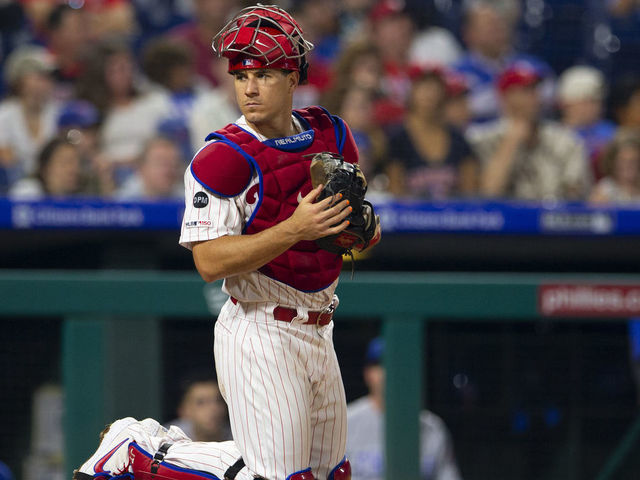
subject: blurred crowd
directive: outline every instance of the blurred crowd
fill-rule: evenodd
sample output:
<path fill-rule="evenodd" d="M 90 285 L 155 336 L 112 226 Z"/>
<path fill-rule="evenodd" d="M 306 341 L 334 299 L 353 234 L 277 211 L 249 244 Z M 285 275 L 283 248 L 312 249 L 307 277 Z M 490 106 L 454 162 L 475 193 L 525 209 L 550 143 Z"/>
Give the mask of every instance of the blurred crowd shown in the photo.
<path fill-rule="evenodd" d="M 640 1 L 632 0 L 292 0 L 278 3 L 292 12 L 315 47 L 311 53 L 309 82 L 297 89 L 294 108 L 318 103 L 346 120 L 358 145 L 370 189 L 382 196 L 428 199 L 477 198 L 628 203 L 640 201 L 640 64 L 635 55 L 640 44 Z M 208 133 L 238 119 L 231 76 L 226 73 L 226 62 L 215 58 L 210 46 L 213 36 L 245 2 L 221 0 L 0 0 L 0 195 L 21 199 L 78 195 L 124 200 L 182 198 L 182 174 Z"/>

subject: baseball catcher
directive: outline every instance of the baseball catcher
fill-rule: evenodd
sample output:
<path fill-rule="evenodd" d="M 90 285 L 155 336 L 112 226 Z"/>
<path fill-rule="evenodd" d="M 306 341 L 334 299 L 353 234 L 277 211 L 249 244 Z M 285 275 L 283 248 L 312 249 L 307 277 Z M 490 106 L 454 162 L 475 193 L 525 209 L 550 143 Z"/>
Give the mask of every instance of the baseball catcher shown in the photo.
<path fill-rule="evenodd" d="M 232 75 L 236 101 L 242 115 L 234 122 L 212 132 L 185 172 L 185 210 L 179 243 L 192 251 L 195 267 L 206 282 L 224 279 L 223 291 L 228 297 L 214 324 L 214 355 L 219 387 L 228 407 L 234 442 L 191 442 L 175 430 L 161 431 L 154 422 L 130 420 L 104 438 L 94 456 L 80 467 L 75 480 L 117 478 L 265 480 L 351 480 L 351 465 L 345 454 L 347 428 L 346 397 L 333 340 L 333 321 L 339 301 L 335 293 L 343 263 L 342 254 L 367 249 L 381 239 L 379 220 L 364 197 L 368 186 L 358 165 L 358 149 L 347 122 L 318 105 L 293 110 L 293 92 L 307 78 L 307 55 L 313 47 L 295 19 L 286 11 L 274 5 L 257 5 L 242 10 L 212 39 L 215 54 L 228 60 L 228 73 Z"/>

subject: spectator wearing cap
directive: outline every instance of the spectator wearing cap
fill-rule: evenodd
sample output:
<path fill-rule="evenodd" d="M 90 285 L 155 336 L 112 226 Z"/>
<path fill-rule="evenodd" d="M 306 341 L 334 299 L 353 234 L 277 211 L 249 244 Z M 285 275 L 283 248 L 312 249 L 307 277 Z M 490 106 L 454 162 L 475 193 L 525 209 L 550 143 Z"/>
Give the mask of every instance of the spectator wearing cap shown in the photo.
<path fill-rule="evenodd" d="M 601 158 L 601 170 L 604 176 L 595 186 L 591 195 L 590 200 L 595 203 L 606 204 L 633 204 L 640 205 L 640 134 L 632 130 L 627 131 L 620 131 L 604 152 Z"/>
<path fill-rule="evenodd" d="M 0 176 L 4 177 L 4 187 L 0 184 L 0 192 L 22 177 L 34 174 L 36 167 L 36 159 L 39 149 L 55 135 L 58 106 L 53 97 L 53 84 L 51 74 L 54 65 L 45 49 L 35 46 L 24 46 L 15 50 L 7 60 L 4 73 L 11 95 L 0 103 Z"/>
<path fill-rule="evenodd" d="M 100 151 L 99 138 L 100 117 L 97 108 L 87 101 L 81 100 L 72 100 L 63 105 L 57 120 L 58 135 L 66 139 L 76 147 L 81 160 L 83 176 L 86 180 L 88 193 L 100 195 L 110 195 L 115 188 L 113 165 Z"/>
<path fill-rule="evenodd" d="M 611 121 L 603 119 L 603 105 L 606 95 L 605 80 L 603 75 L 598 69 L 587 66 L 574 66 L 563 72 L 558 81 L 557 99 L 562 123 L 578 134 L 585 144 L 593 172 L 596 177 L 602 177 L 597 168 L 598 159 L 603 150 L 615 135 L 616 127 Z"/>
<path fill-rule="evenodd" d="M 500 102 L 495 90 L 495 83 L 501 72 L 513 64 L 527 62 L 532 68 L 536 69 L 543 80 L 542 87 L 545 108 L 552 106 L 554 86 L 553 72 L 550 66 L 541 59 L 516 50 L 514 44 L 514 33 L 519 10 L 501 8 L 494 2 L 486 0 L 470 0 L 467 4 L 464 14 L 462 34 L 467 51 L 452 67 L 466 77 L 470 90 L 470 104 L 474 123 L 489 121 L 497 118 L 500 114 Z"/>
<path fill-rule="evenodd" d="M 369 394 L 348 404 L 347 411 L 348 432 L 347 436 L 346 455 L 350 460 L 352 467 L 352 480 L 381 480 L 385 478 L 384 451 L 384 423 L 385 371 L 382 362 L 385 347 L 382 338 L 375 338 L 370 343 L 367 349 L 363 374 Z M 420 458 L 421 480 L 460 480 L 461 476 L 455 461 L 450 434 L 442 419 L 431 411 L 423 410 L 420 414 Z"/>
<path fill-rule="evenodd" d="M 439 69 L 429 69 L 417 74 L 412 83 L 412 88 L 407 105 L 407 114 L 402 124 L 389 131 L 389 156 L 390 160 L 387 170 L 390 192 L 396 195 L 441 200 L 461 196 L 468 196 L 476 193 L 478 172 L 476 159 L 469 145 L 461 133 L 445 123 L 444 112 L 447 96 L 445 74 Z"/>
<path fill-rule="evenodd" d="M 488 197 L 494 197 L 536 200 L 586 200 L 591 184 L 591 176 L 583 143 L 572 131 L 556 122 L 544 120 L 540 115 L 542 104 L 538 87 L 540 75 L 526 64 L 517 64 L 508 69 L 499 77 L 498 88 L 503 108 L 503 116 L 496 121 L 471 128 L 468 132 L 468 137 L 483 166 L 481 177 L 481 193 Z"/>

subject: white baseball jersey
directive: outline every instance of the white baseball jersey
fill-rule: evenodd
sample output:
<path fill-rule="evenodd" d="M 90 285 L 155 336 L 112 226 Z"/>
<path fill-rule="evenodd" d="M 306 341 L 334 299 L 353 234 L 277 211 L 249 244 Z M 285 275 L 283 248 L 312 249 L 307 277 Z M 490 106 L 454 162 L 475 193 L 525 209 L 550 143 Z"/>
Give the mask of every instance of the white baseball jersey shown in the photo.
<path fill-rule="evenodd" d="M 179 243 L 183 246 L 191 250 L 193 243 L 214 239 L 226 235 L 240 235 L 257 205 L 257 190 L 258 176 L 256 172 L 243 192 L 232 198 L 215 195 L 202 186 L 194 177 L 189 167 L 184 174 L 185 188 L 185 210 Z M 224 280 L 223 291 L 240 301 L 255 302 L 271 301 L 279 305 L 295 308 L 299 307 L 311 310 L 322 310 L 332 302 L 337 280 L 324 290 L 310 293 L 303 292 L 276 280 L 272 279 L 257 271 L 233 276 Z M 262 141 L 267 139 L 251 128 L 243 116 L 235 123 Z M 298 132 L 303 130 L 296 117 L 292 116 Z"/>
<path fill-rule="evenodd" d="M 384 454 L 383 450 L 384 438 L 384 417 L 381 411 L 376 407 L 371 399 L 367 396 L 350 403 L 348 407 L 348 428 L 347 455 L 350 460 L 352 468 L 352 480 L 384 480 Z M 460 480 L 460 475 L 454 459 L 450 438 L 444 422 L 432 412 L 422 411 L 420 417 L 420 461 L 422 480 Z"/>
<path fill-rule="evenodd" d="M 332 340 L 333 323 L 323 327 L 302 324 L 308 319 L 308 310 L 319 311 L 338 301 L 334 297 L 337 280 L 323 290 L 316 292 L 303 292 L 258 272 L 254 271 L 224 279 L 223 291 L 238 300 L 236 304 L 229 300 L 222 309 L 215 324 L 214 351 L 220 391 L 228 405 L 234 441 L 248 468 L 253 474 L 269 479 L 285 479 L 293 474 L 311 468 L 316 479 L 324 480 L 344 458 L 346 439 L 346 400 L 339 367 Z M 256 191 L 259 178 L 256 173 L 242 193 L 232 198 L 222 197 L 212 193 L 196 181 L 189 168 L 185 173 L 186 205 L 180 240 L 181 245 L 191 249 L 195 242 L 211 240 L 226 235 L 241 235 L 257 204 Z M 274 319 L 273 312 L 276 305 L 296 309 L 298 316 L 290 323 Z M 267 140 L 249 127 L 242 116 L 236 123 L 262 141 Z M 299 132 L 303 130 L 297 119 L 291 116 Z"/>

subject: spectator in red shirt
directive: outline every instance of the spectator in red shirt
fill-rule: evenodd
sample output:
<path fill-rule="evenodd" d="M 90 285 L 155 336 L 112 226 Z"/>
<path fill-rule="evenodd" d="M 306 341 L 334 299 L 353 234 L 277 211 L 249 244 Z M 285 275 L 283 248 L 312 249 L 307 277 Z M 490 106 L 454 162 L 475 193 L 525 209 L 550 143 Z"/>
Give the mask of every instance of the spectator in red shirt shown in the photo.
<path fill-rule="evenodd" d="M 46 29 L 47 45 L 53 56 L 55 64 L 54 78 L 56 82 L 55 96 L 62 100 L 67 100 L 72 96 L 73 84 L 77 79 L 82 71 L 82 62 L 84 51 L 88 44 L 89 34 L 86 11 L 82 9 L 74 9 L 66 4 L 60 4 L 51 9 L 46 22 Z"/>

